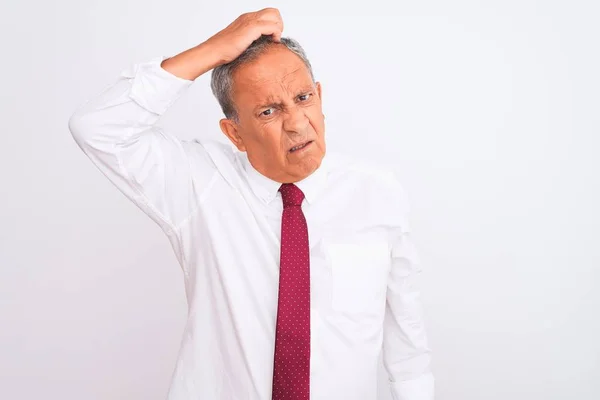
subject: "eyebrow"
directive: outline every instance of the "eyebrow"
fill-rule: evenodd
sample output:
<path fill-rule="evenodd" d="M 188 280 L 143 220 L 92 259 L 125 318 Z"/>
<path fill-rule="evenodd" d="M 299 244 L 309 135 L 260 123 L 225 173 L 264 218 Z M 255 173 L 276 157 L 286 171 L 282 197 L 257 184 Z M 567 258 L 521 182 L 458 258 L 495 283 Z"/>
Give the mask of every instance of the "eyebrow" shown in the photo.
<path fill-rule="evenodd" d="M 276 102 L 276 100 L 272 97 L 268 97 L 270 98 L 267 98 L 266 102 L 259 105 L 254 109 L 257 111 L 261 110 L 259 109 L 264 109 L 268 108 L 281 106 L 282 103 L 280 102 Z"/>
<path fill-rule="evenodd" d="M 255 111 L 268 108 L 281 106 L 284 103 L 280 102 L 277 102 L 273 96 L 268 96 L 264 103 L 262 103 L 255 108 Z M 297 91 L 297 96 L 301 95 L 314 90 L 314 86 L 305 86 Z"/>

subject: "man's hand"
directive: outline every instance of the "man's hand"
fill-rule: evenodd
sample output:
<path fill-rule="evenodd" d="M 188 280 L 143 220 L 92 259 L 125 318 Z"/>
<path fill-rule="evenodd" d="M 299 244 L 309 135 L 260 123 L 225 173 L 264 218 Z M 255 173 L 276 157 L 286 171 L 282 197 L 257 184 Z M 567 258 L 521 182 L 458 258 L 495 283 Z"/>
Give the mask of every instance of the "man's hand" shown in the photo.
<path fill-rule="evenodd" d="M 267 8 L 262 10 L 243 14 L 226 27 L 199 45 L 163 61 L 161 65 L 167 71 L 183 79 L 193 80 L 219 65 L 233 61 L 245 50 L 249 47 L 251 43 L 262 35 L 272 35 L 275 41 L 280 41 L 283 29 L 283 22 L 279 11 L 274 8 Z"/>
<path fill-rule="evenodd" d="M 280 14 L 278 10 L 274 8 L 266 8 L 260 11 L 243 14 L 225 28 L 207 40 L 206 43 L 212 45 L 222 57 L 222 62 L 227 63 L 232 61 L 240 55 L 243 51 L 249 47 L 251 43 L 262 35 L 272 35 L 275 41 L 280 41 L 283 28 L 283 22 Z"/>

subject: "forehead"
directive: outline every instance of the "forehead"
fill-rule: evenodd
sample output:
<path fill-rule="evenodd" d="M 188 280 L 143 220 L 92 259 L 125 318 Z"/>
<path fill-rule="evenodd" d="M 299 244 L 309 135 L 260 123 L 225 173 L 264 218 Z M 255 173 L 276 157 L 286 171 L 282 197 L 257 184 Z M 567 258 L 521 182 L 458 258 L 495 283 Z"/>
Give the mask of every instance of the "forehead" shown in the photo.
<path fill-rule="evenodd" d="M 251 102 L 263 100 L 268 97 L 284 96 L 288 91 L 292 91 L 311 85 L 312 81 L 309 70 L 301 59 L 295 54 L 282 45 L 269 48 L 254 61 L 240 66 L 233 74 L 234 86 L 234 96 Z"/>

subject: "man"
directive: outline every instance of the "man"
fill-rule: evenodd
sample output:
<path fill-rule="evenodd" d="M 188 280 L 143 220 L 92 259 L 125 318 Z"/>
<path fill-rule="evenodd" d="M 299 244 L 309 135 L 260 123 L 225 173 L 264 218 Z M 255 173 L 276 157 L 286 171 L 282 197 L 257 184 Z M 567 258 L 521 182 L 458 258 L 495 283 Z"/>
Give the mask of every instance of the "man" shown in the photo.
<path fill-rule="evenodd" d="M 189 315 L 168 398 L 175 400 L 300 400 L 363 400 L 376 398 L 378 357 L 382 351 L 394 398 L 405 400 L 432 400 L 433 378 L 429 369 L 430 359 L 414 283 L 416 257 L 408 235 L 406 199 L 392 172 L 326 152 L 321 83 L 315 83 L 306 54 L 295 41 L 281 37 L 283 22 L 276 8 L 245 14 L 208 40 L 172 58 L 161 58 L 127 69 L 114 85 L 83 105 L 70 119 L 70 130 L 82 150 L 111 181 L 157 223 L 168 236 L 184 273 Z M 213 69 L 211 86 L 225 114 L 219 126 L 234 147 L 214 142 L 182 141 L 155 126 L 157 120 L 185 92 L 196 78 Z"/>

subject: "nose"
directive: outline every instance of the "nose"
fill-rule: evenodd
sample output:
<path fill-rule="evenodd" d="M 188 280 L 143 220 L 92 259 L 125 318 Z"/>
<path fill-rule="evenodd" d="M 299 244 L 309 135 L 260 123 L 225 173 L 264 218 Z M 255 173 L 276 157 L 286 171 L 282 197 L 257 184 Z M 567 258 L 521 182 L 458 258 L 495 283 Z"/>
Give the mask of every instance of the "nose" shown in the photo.
<path fill-rule="evenodd" d="M 305 112 L 301 107 L 296 106 L 289 109 L 288 110 L 284 119 L 283 124 L 283 128 L 287 133 L 292 134 L 306 134 L 308 126 L 310 122 Z"/>

